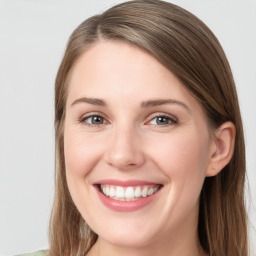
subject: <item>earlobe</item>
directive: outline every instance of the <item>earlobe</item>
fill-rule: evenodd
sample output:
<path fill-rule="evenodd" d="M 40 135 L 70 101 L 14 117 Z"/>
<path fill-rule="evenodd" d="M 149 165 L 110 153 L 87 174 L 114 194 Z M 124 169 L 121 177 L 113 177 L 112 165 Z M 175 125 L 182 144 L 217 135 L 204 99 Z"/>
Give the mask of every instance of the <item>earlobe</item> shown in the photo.
<path fill-rule="evenodd" d="M 214 176 L 218 174 L 230 161 L 232 157 L 234 150 L 235 140 L 236 130 L 234 124 L 231 122 L 225 122 L 216 130 L 212 143 L 213 143 L 212 150 L 210 157 L 208 168 L 206 172 L 206 176 Z"/>

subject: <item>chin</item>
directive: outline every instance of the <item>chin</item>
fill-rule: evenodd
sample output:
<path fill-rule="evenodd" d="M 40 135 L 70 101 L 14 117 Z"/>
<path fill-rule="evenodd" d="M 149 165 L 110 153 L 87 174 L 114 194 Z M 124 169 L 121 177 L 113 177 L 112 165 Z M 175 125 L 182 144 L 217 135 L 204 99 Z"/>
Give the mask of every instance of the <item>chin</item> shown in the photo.
<path fill-rule="evenodd" d="M 138 248 L 150 245 L 153 241 L 159 238 L 161 233 L 157 228 L 152 225 L 152 221 L 149 223 L 146 219 L 144 223 L 143 220 L 130 220 L 122 221 L 118 220 L 113 222 L 109 221 L 107 225 L 103 224 L 104 225 L 97 225 L 95 231 L 101 239 L 113 245 L 124 247 Z"/>
<path fill-rule="evenodd" d="M 104 240 L 113 245 L 123 247 L 137 248 L 147 246 L 154 240 L 150 235 L 140 234 L 139 233 L 141 232 L 138 231 L 136 232 L 130 233 L 124 232 L 112 233 L 104 236 L 100 236 L 100 238 Z"/>

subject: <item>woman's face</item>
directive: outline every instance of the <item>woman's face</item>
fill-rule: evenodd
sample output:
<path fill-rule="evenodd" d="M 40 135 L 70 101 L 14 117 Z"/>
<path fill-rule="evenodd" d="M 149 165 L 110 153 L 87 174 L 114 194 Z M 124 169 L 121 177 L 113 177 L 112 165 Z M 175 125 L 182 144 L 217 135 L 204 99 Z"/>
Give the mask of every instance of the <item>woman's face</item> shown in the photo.
<path fill-rule="evenodd" d="M 199 201 L 199 196 L 206 173 L 210 166 L 210 161 L 212 146 L 205 115 L 197 101 L 191 96 L 178 79 L 154 58 L 137 47 L 121 42 L 101 41 L 93 46 L 83 54 L 75 66 L 71 76 L 66 107 L 66 117 L 64 131 L 64 142 L 66 173 L 69 190 L 76 206 L 89 226 L 106 242 L 128 246 L 140 246 L 166 239 L 185 239 L 191 237 L 196 237 Z"/>

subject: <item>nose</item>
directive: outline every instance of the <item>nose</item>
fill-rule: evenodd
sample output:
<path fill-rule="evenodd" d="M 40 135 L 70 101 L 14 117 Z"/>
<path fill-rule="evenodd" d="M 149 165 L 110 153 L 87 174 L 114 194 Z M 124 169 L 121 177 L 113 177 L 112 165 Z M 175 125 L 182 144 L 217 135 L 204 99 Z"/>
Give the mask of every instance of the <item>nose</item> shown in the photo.
<path fill-rule="evenodd" d="M 137 168 L 144 164 L 145 158 L 142 145 L 139 134 L 134 129 L 130 128 L 123 129 L 117 129 L 113 130 L 109 138 L 108 142 L 110 142 L 105 153 L 105 161 L 110 165 L 120 170 L 129 170 Z"/>

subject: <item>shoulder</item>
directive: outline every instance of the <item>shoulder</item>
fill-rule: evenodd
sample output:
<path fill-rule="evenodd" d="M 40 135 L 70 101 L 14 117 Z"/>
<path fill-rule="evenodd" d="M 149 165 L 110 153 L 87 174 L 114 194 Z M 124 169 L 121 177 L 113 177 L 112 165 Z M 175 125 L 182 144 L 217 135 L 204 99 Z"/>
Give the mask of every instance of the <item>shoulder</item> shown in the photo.
<path fill-rule="evenodd" d="M 46 256 L 47 251 L 45 250 L 41 250 L 33 253 L 28 253 L 17 255 L 15 256 Z"/>

